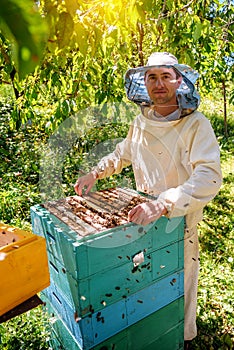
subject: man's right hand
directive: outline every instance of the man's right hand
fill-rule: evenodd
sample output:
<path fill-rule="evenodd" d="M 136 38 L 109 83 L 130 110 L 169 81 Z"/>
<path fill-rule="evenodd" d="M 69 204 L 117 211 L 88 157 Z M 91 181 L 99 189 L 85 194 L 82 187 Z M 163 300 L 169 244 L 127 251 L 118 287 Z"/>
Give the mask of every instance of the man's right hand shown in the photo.
<path fill-rule="evenodd" d="M 91 189 L 94 185 L 98 177 L 97 173 L 94 171 L 93 171 L 89 173 L 77 179 L 77 180 L 74 186 L 75 192 L 80 196 L 82 196 L 83 189 L 86 187 L 85 194 L 88 194 Z"/>

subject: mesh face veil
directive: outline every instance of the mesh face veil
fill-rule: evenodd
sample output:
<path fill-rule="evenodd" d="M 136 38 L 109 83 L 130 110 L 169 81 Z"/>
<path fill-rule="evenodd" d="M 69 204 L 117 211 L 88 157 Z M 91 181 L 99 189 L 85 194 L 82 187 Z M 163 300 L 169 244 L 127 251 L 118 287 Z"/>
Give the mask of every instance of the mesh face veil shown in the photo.
<path fill-rule="evenodd" d="M 145 84 L 144 76 L 147 71 L 152 68 L 161 68 L 159 67 L 173 68 L 177 74 L 182 77 L 182 81 L 179 87 L 176 92 L 177 102 L 181 113 L 181 117 L 183 117 L 190 114 L 198 108 L 200 101 L 200 96 L 196 90 L 194 85 L 199 75 L 198 73 L 187 65 L 179 64 L 176 58 L 172 55 L 168 53 L 155 52 L 150 56 L 146 66 L 139 67 L 130 69 L 126 72 L 125 77 L 125 88 L 128 99 L 141 106 L 151 106 L 152 102 L 148 94 Z"/>

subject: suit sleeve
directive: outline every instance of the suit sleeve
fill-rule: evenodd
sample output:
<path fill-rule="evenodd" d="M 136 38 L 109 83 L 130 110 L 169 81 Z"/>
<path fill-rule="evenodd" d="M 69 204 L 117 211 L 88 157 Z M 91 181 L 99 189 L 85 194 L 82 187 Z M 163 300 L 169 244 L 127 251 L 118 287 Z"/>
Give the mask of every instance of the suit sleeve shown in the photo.
<path fill-rule="evenodd" d="M 218 144 L 212 128 L 208 119 L 204 118 L 205 119 L 198 119 L 189 132 L 189 136 L 185 141 L 189 148 L 189 158 L 188 158 L 192 171 L 190 176 L 187 181 L 177 187 L 168 189 L 159 195 L 158 200 L 165 205 L 168 210 L 168 217 L 183 216 L 203 209 L 203 208 L 209 201 L 215 197 L 222 183 L 222 176 L 220 164 L 220 153 Z"/>

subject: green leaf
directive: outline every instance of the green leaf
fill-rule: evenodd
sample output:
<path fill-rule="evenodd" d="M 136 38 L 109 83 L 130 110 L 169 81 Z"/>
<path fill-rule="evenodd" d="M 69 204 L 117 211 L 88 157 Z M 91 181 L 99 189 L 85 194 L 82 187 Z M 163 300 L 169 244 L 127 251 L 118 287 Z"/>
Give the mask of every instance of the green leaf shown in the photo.
<path fill-rule="evenodd" d="M 0 28 L 12 43 L 14 45 L 17 55 L 17 62 L 14 63 L 17 64 L 19 76 L 21 78 L 25 77 L 28 73 L 32 72 L 39 63 L 42 56 L 47 30 L 45 19 L 42 18 L 31 1 L 27 0 L 1 0 L 0 13 Z"/>
<path fill-rule="evenodd" d="M 70 101 L 67 100 L 63 101 L 63 102 L 61 106 L 61 112 L 64 114 L 62 115 L 68 116 L 68 115 L 70 111 L 70 107 L 69 102 Z"/>
<path fill-rule="evenodd" d="M 230 346 L 230 350 L 233 344 L 231 337 L 228 333 L 226 333 L 222 336 L 222 340 L 229 348 Z"/>
<path fill-rule="evenodd" d="M 195 25 L 195 31 L 193 32 L 193 36 L 192 34 L 194 40 L 196 41 L 200 38 L 202 34 L 202 30 L 203 26 L 201 22 L 196 22 Z"/>
<path fill-rule="evenodd" d="M 59 19 L 56 26 L 56 32 L 59 45 L 59 48 L 62 48 L 68 45 L 70 41 L 73 34 L 74 24 L 73 20 L 70 14 L 66 12 L 63 12 L 59 14 Z"/>
<path fill-rule="evenodd" d="M 78 22 L 79 23 L 75 23 L 74 29 L 75 35 L 74 39 L 78 44 L 79 49 L 82 55 L 85 56 L 87 52 L 88 48 L 88 33 L 86 29 L 82 23 Z"/>

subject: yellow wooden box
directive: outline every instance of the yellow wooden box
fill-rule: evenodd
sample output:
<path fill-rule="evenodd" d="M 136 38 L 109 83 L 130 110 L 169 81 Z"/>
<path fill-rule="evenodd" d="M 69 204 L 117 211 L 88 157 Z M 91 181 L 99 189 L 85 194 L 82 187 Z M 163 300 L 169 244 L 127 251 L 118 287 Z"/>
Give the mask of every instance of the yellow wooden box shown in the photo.
<path fill-rule="evenodd" d="M 45 288 L 49 286 L 50 282 L 47 256 L 45 239 L 29 232 L 0 223 L 0 316 L 7 312 L 36 294 Z"/>

